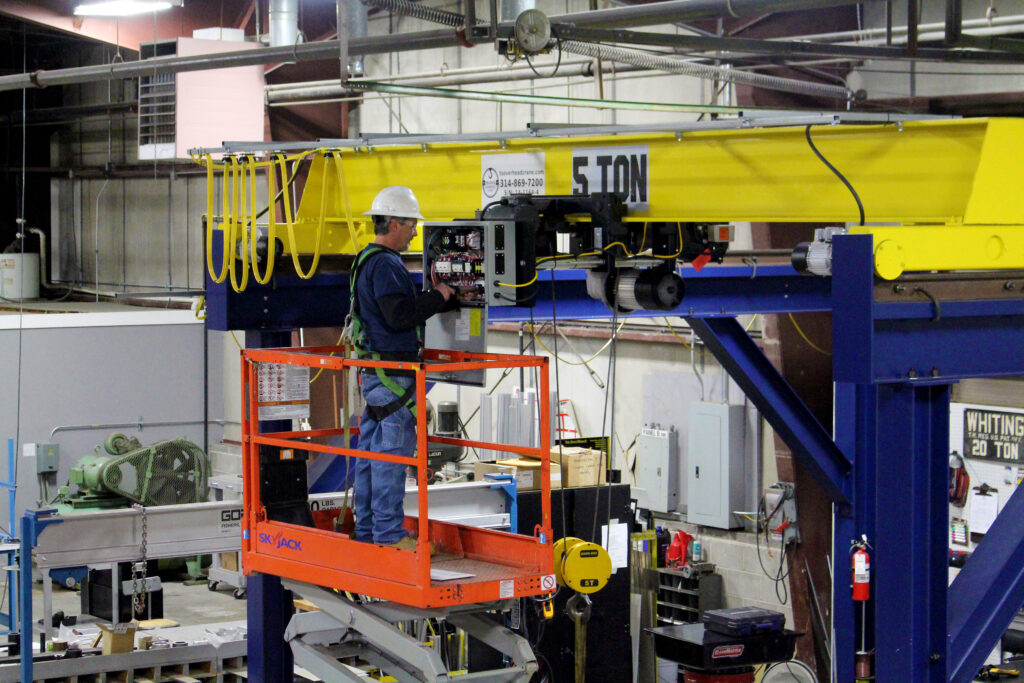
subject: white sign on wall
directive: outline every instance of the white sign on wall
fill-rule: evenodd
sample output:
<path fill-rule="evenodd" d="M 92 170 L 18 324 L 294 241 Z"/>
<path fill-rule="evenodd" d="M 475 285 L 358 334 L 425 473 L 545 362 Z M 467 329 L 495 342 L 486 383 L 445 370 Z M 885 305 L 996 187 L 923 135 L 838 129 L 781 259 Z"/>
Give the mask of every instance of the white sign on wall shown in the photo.
<path fill-rule="evenodd" d="M 646 211 L 649 207 L 649 149 L 647 145 L 596 147 L 573 149 L 571 173 L 572 181 L 572 195 L 587 195 L 600 192 L 615 192 L 625 195 L 628 207 L 635 211 Z"/>
<path fill-rule="evenodd" d="M 481 207 L 512 194 L 521 194 L 542 195 L 545 191 L 545 157 L 543 152 L 533 152 L 531 153 L 517 153 L 485 155 L 481 156 Z"/>

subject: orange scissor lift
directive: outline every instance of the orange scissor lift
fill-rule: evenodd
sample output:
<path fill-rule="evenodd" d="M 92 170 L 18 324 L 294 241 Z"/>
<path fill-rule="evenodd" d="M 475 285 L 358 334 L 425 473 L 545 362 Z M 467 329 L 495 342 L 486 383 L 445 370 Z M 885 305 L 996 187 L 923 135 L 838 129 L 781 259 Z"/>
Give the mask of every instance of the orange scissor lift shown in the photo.
<path fill-rule="evenodd" d="M 331 589 L 358 594 L 417 608 L 439 608 L 486 603 L 554 592 L 550 489 L 550 417 L 548 401 L 548 359 L 542 357 L 425 350 L 423 363 L 357 360 L 344 358 L 342 347 L 305 347 L 288 349 L 250 349 L 243 351 L 241 371 L 243 408 L 244 507 L 242 557 L 244 573 L 260 572 Z M 418 490 L 418 516 L 406 516 L 405 527 L 418 537 L 416 552 L 356 541 L 341 533 L 270 520 L 260 498 L 259 445 L 400 463 L 415 468 Z M 346 433 L 342 428 L 262 433 L 259 428 L 257 366 L 263 362 L 339 371 L 355 368 L 381 368 L 415 373 L 417 444 L 415 456 L 404 457 L 311 442 L 310 438 L 329 437 Z M 432 442 L 514 453 L 541 460 L 542 523 L 525 535 L 428 519 L 428 444 Z M 427 435 L 426 387 L 431 377 L 475 369 L 537 368 L 539 378 L 540 448 L 431 436 Z M 446 581 L 431 580 L 431 568 L 473 575 L 469 578 Z M 431 558 L 429 544 L 437 546 L 438 556 Z"/>

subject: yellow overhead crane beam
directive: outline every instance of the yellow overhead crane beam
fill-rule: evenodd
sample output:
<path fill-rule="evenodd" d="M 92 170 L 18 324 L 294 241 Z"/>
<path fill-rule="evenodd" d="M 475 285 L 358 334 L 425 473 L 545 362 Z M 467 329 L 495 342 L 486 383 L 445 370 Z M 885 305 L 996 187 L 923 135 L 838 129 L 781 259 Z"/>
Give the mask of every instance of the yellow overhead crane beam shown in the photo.
<path fill-rule="evenodd" d="M 625 134 L 598 137 L 526 138 L 449 142 L 315 151 L 293 228 L 281 237 L 287 253 L 354 253 L 373 238 L 370 223 L 362 214 L 382 186 L 407 185 L 415 191 L 427 221 L 468 218 L 487 201 L 488 168 L 525 169 L 519 177 L 531 177 L 535 184 L 521 188 L 536 194 L 570 194 L 580 190 L 580 166 L 589 157 L 592 172 L 588 191 L 601 191 L 593 171 L 594 155 L 625 156 L 617 176 L 612 162 L 605 167 L 606 178 L 632 176 L 628 189 L 646 191 L 646 208 L 631 208 L 627 221 L 733 222 L 738 221 L 858 223 L 857 202 L 841 181 L 817 158 L 807 141 L 805 126 L 729 130 Z M 1024 131 L 1024 119 L 945 119 L 878 125 L 824 125 L 811 127 L 810 134 L 820 153 L 847 178 L 863 203 L 867 227 L 850 229 L 876 236 L 876 266 L 881 277 L 893 278 L 909 270 L 1024 268 Z"/>

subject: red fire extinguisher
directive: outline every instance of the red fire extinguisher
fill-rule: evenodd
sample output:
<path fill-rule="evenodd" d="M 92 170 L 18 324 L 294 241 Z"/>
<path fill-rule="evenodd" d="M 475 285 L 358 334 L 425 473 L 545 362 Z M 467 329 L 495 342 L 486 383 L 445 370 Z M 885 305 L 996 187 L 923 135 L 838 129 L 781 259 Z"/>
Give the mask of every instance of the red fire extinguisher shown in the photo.
<path fill-rule="evenodd" d="M 869 546 L 865 537 L 860 541 L 855 541 L 852 546 L 851 564 L 852 578 L 852 597 L 854 601 L 868 601 L 870 597 L 870 556 L 867 550 Z"/>

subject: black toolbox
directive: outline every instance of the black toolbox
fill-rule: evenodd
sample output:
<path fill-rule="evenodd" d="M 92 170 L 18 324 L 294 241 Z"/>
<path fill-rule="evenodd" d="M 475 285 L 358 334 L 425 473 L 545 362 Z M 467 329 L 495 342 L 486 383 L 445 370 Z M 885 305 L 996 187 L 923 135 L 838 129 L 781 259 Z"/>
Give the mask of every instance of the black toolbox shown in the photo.
<path fill-rule="evenodd" d="M 785 622 L 785 614 L 765 609 L 750 607 L 738 607 L 734 608 L 706 611 L 703 615 L 703 622 L 707 630 L 726 635 L 742 637 L 765 633 L 779 632 L 783 630 Z"/>

